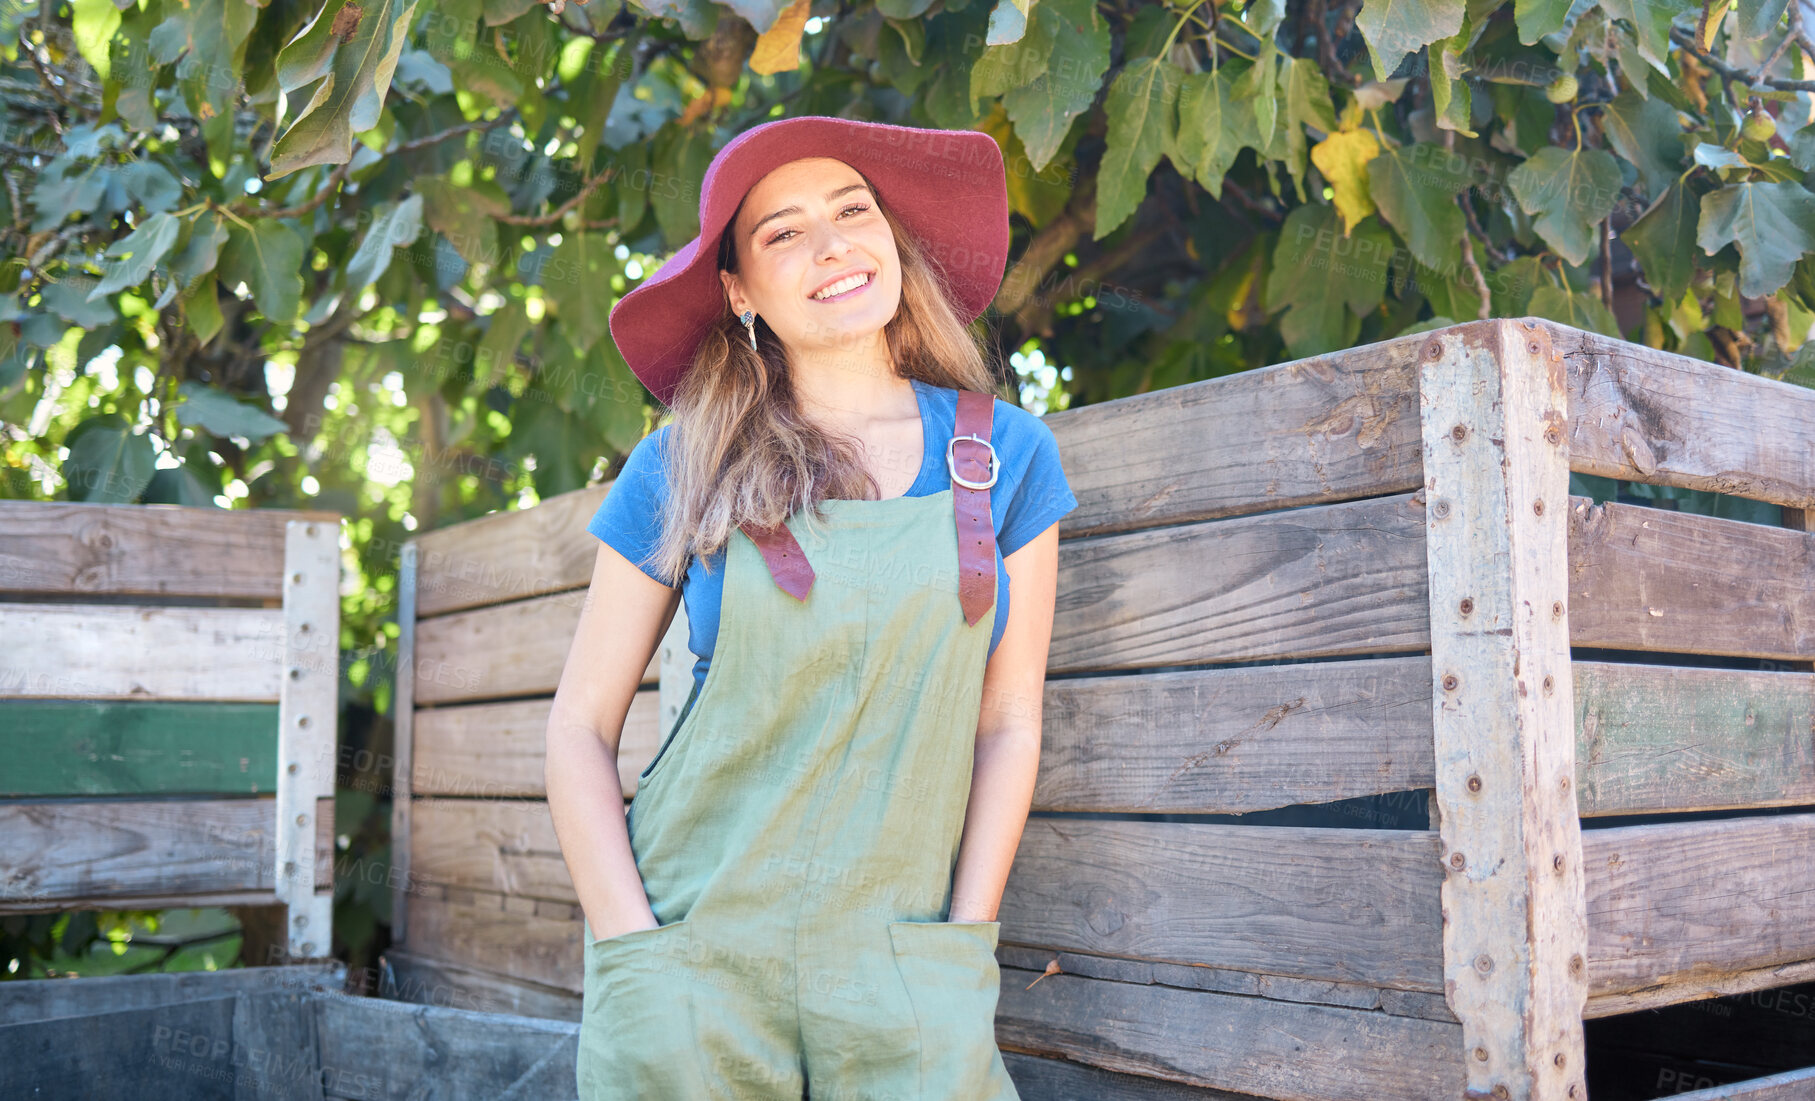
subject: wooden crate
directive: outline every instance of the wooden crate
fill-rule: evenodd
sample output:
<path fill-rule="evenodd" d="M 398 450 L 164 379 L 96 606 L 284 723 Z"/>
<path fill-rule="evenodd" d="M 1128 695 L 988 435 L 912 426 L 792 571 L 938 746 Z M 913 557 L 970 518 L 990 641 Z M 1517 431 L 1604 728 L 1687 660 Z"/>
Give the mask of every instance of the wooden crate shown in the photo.
<path fill-rule="evenodd" d="M 340 516 L 324 512 L 0 501 L 0 634 L 7 652 L 0 693 L 0 914 L 103 908 L 280 907 L 281 930 L 259 931 L 269 953 L 287 959 L 327 958 L 332 949 L 333 805 L 337 742 Z"/>
<path fill-rule="evenodd" d="M 1815 864 L 1815 815 L 1791 813 L 1583 829 L 1583 821 L 1614 815 L 1805 806 L 1815 802 L 1815 534 L 1815 392 L 1533 319 L 1477 322 L 1049 416 L 1080 506 L 1066 520 L 1035 805 L 1003 901 L 998 1037 L 1025 1098 L 1585 1099 L 1583 1020 L 1815 978 Z M 423 536 L 406 554 L 408 670 L 400 705 L 399 912 L 409 914 L 398 965 L 529 1012 L 578 1018 L 582 922 L 542 800 L 540 738 L 597 544 L 583 529 L 608 486 Z M 1781 529 L 1570 496 L 1570 472 L 1727 493 L 1783 506 Z M 626 796 L 691 678 L 678 615 L 632 708 L 620 764 Z M 1427 802 L 1433 829 L 1407 830 L 1189 820 L 1403 795 Z M 1813 1069 L 1718 1092 L 1751 1099 L 1808 1095 Z M 1698 667 L 1686 655 L 1765 659 L 1770 669 Z"/>

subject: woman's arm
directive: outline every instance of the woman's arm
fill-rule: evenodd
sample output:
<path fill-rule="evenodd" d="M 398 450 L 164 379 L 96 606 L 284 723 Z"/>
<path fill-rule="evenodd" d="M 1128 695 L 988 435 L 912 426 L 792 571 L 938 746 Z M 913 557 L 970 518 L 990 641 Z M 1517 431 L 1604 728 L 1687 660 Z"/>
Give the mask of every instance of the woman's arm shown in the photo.
<path fill-rule="evenodd" d="M 1058 554 L 1057 523 L 1004 559 L 1012 590 L 1008 624 L 986 668 L 976 744 L 975 769 L 955 878 L 950 920 L 993 921 L 1030 808 L 1040 755 L 1043 690 L 1055 603 Z"/>
<path fill-rule="evenodd" d="M 548 802 L 557 838 L 580 904 L 595 938 L 601 939 L 657 925 L 630 848 L 617 757 L 624 720 L 644 672 L 679 603 L 680 591 L 650 578 L 611 547 L 602 544 L 570 650 L 553 701 L 545 737 L 545 779 Z"/>

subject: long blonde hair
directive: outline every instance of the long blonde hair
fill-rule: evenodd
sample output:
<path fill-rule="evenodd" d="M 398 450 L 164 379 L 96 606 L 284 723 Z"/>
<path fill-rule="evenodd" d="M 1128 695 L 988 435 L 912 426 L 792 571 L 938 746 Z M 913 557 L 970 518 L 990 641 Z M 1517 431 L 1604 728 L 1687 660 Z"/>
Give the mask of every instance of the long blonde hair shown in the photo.
<path fill-rule="evenodd" d="M 746 331 L 732 313 L 727 299 L 723 316 L 708 331 L 670 401 L 673 414 L 664 452 L 669 488 L 649 564 L 678 586 L 693 555 L 707 562 L 746 521 L 760 528 L 778 524 L 801 508 L 807 524 L 824 519 L 817 502 L 829 498 L 871 499 L 880 491 L 861 463 L 859 440 L 822 430 L 800 415 L 789 364 L 777 338 L 759 317 L 756 321 L 760 351 L 751 350 Z M 947 287 L 919 241 L 891 213 L 872 184 L 871 192 L 894 235 L 902 271 L 900 307 L 883 330 L 898 376 L 931 384 L 1000 395 L 984 354 L 980 321 L 967 326 L 956 313 Z M 728 229 L 720 248 L 720 266 L 735 273 L 737 260 Z"/>

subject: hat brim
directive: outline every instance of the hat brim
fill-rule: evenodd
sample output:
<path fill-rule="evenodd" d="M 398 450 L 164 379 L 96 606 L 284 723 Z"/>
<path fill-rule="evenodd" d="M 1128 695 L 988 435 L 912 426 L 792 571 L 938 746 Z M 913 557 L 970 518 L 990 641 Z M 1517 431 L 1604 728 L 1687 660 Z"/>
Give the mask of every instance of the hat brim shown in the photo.
<path fill-rule="evenodd" d="M 750 188 L 778 166 L 807 157 L 832 157 L 850 165 L 872 181 L 880 199 L 914 237 L 947 283 L 955 307 L 967 323 L 985 312 L 1003 281 L 1010 237 L 1004 161 L 996 140 L 982 132 L 914 128 L 821 116 L 808 116 L 770 121 L 742 133 L 717 153 L 701 184 L 700 232 L 648 278 L 621 298 L 607 319 L 611 336 L 630 368 L 658 400 L 667 406 L 701 339 L 727 309 L 717 267 L 718 248 L 726 225 Z"/>

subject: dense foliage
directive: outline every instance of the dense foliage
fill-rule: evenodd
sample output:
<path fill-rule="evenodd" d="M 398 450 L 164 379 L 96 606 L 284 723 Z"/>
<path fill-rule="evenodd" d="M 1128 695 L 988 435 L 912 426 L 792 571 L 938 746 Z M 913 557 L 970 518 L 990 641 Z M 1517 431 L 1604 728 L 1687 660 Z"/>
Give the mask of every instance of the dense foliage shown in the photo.
<path fill-rule="evenodd" d="M 653 408 L 606 333 L 611 303 L 696 231 L 698 181 L 713 152 L 743 127 L 780 114 L 834 114 L 990 132 L 1006 155 L 1017 237 L 990 331 L 1033 408 L 1122 396 L 1477 317 L 1536 314 L 1778 377 L 1815 382 L 1804 338 L 1815 320 L 1814 41 L 1787 0 L 1301 0 L 797 0 L 650 0 L 650 7 L 535 0 L 265 0 L 0 0 L 0 497 L 330 508 L 348 515 L 347 699 L 383 714 L 396 550 L 409 533 L 589 484 L 649 429 Z"/>

